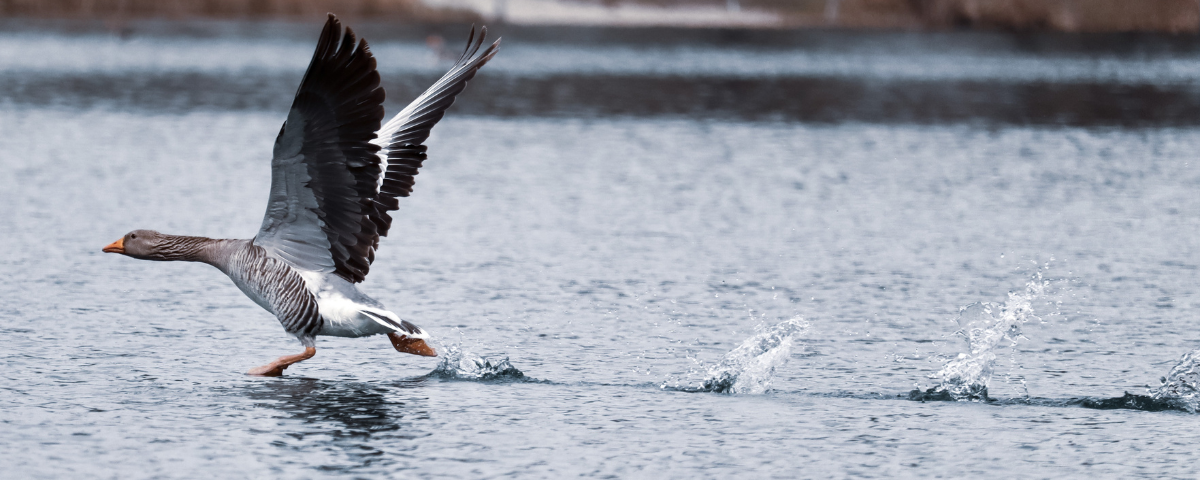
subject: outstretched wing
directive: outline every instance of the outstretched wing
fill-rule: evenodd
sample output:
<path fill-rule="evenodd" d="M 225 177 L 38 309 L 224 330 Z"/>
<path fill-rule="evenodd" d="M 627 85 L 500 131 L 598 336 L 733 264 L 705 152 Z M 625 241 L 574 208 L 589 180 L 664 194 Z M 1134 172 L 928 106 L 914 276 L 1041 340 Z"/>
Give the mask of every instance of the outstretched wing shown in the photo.
<path fill-rule="evenodd" d="M 254 243 L 298 269 L 333 273 L 352 281 L 361 281 L 368 269 L 379 234 L 369 217 L 377 212 L 374 201 L 381 173 L 378 145 L 372 143 L 384 114 L 382 105 L 384 97 L 374 59 L 365 41 L 359 41 L 348 27 L 343 34 L 340 22 L 331 13 L 320 37 L 312 60 L 301 82 L 286 120 L 275 142 L 272 164 L 272 186 L 264 221 Z"/>
<path fill-rule="evenodd" d="M 392 219 L 388 212 L 399 209 L 398 197 L 406 197 L 411 194 L 418 171 L 426 157 L 426 148 L 422 143 L 429 137 L 430 131 L 453 103 L 457 95 L 463 91 L 467 83 L 497 52 L 500 42 L 499 38 L 480 54 L 479 50 L 488 31 L 484 26 L 477 37 L 473 27 L 465 51 L 453 67 L 442 77 L 404 109 L 384 125 L 378 136 L 372 143 L 380 147 L 379 156 L 386 168 L 377 196 L 373 203 L 374 210 L 369 217 L 372 224 L 371 228 L 384 237 L 388 234 Z"/>

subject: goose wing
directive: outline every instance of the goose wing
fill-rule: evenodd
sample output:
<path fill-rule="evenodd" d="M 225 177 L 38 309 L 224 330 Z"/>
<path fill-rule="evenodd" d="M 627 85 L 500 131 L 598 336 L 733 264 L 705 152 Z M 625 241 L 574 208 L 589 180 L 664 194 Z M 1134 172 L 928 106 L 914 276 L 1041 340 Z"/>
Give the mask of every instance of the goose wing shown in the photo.
<path fill-rule="evenodd" d="M 365 41 L 358 41 L 350 28 L 343 29 L 336 16 L 330 15 L 321 34 L 312 60 L 301 82 L 286 120 L 275 142 L 272 163 L 272 183 L 266 214 L 254 243 L 296 268 L 321 272 L 333 272 L 347 280 L 360 281 L 367 271 L 378 234 L 369 218 L 375 211 L 374 201 L 381 173 L 378 145 L 371 143 L 382 121 L 384 95 L 374 59 Z"/>
<path fill-rule="evenodd" d="M 415 100 L 384 125 L 378 136 L 371 142 L 380 148 L 378 155 L 385 169 L 377 195 L 372 203 L 373 209 L 369 216 L 370 226 L 364 225 L 364 230 L 376 231 L 381 237 L 388 234 L 392 220 L 388 212 L 399 209 L 398 197 L 406 197 L 411 194 L 419 168 L 427 157 L 424 143 L 433 127 L 440 119 L 480 68 L 484 66 L 498 51 L 500 40 L 498 39 L 482 52 L 479 52 L 488 31 L 484 26 L 476 37 L 476 30 L 472 28 L 465 50 L 453 67 Z M 372 247 L 372 250 L 378 246 L 378 235 Z"/>
<path fill-rule="evenodd" d="M 399 208 L 397 197 L 410 195 L 416 174 L 426 156 L 423 141 L 470 79 L 498 51 L 499 39 L 480 54 L 486 27 L 477 38 L 473 27 L 463 55 L 444 76 L 385 125 L 376 138 L 383 115 L 382 104 L 384 96 L 372 56 L 364 40 L 355 47 L 353 32 L 347 28 L 344 37 L 337 19 L 330 15 L 307 73 L 301 83 L 289 115 L 277 139 L 272 164 L 272 188 L 267 212 L 255 243 L 297 268 L 333 273 L 353 283 L 361 282 L 368 272 L 381 236 L 386 236 L 392 220 L 388 212 Z"/>

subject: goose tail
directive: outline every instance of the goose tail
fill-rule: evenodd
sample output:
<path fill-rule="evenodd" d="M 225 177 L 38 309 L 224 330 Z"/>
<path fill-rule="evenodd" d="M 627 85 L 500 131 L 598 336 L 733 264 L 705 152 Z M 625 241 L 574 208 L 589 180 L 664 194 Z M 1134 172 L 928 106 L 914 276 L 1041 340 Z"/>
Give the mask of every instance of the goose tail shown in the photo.
<path fill-rule="evenodd" d="M 401 319 L 393 313 L 382 309 L 364 308 L 360 312 L 381 325 L 392 330 L 395 333 L 413 339 L 425 340 L 430 338 L 429 334 L 418 326 L 410 322 Z"/>

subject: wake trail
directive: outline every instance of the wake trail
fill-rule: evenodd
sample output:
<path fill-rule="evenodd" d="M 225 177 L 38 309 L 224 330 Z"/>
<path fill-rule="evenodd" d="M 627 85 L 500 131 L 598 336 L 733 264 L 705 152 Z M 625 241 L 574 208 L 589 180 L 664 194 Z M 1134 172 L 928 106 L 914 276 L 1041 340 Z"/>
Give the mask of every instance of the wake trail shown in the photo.
<path fill-rule="evenodd" d="M 460 344 L 451 344 L 443 348 L 440 361 L 434 370 L 421 377 L 453 381 L 467 381 L 491 383 L 529 383 L 615 387 L 647 387 L 684 392 L 705 392 L 739 394 L 761 394 L 769 391 L 776 369 L 786 364 L 790 357 L 796 338 L 807 332 L 809 324 L 799 316 L 768 327 L 764 327 L 727 354 L 717 363 L 707 369 L 705 378 L 698 383 L 689 385 L 600 383 L 583 381 L 569 382 L 560 382 L 530 377 L 512 364 L 508 357 L 498 358 L 489 358 L 469 352 Z"/>
<path fill-rule="evenodd" d="M 720 362 L 708 368 L 706 377 L 696 385 L 670 385 L 666 383 L 661 385 L 661 389 L 687 392 L 705 392 L 743 394 L 761 394 L 769 391 L 776 369 L 786 364 L 790 357 L 795 338 L 806 333 L 810 324 L 800 317 L 795 317 L 768 328 L 763 328 L 756 334 L 745 340 L 737 347 L 725 355 Z"/>
<path fill-rule="evenodd" d="M 474 381 L 481 382 L 522 382 L 543 383 L 547 382 L 527 376 L 510 363 L 508 356 L 498 360 L 487 358 L 467 352 L 458 343 L 444 348 L 439 363 L 434 370 L 424 376 L 426 378 L 435 378 L 445 380 Z"/>
<path fill-rule="evenodd" d="M 961 307 L 957 321 L 960 327 L 956 334 L 963 336 L 967 344 L 967 350 L 945 364 L 937 373 L 929 376 L 940 381 L 938 385 L 924 391 L 917 389 L 908 393 L 910 400 L 927 401 L 992 401 L 988 394 L 988 387 L 995 368 L 996 358 L 995 349 L 1005 340 L 1014 348 L 1021 335 L 1021 325 L 1037 318 L 1032 307 L 1033 301 L 1044 295 L 1049 284 L 1038 271 L 1021 292 L 1010 292 L 1005 303 L 980 302 Z"/>
<path fill-rule="evenodd" d="M 1166 376 L 1161 378 L 1161 386 L 1148 390 L 1146 395 L 1133 394 L 1125 392 L 1123 396 L 1104 399 L 1085 399 L 1079 404 L 1086 408 L 1106 410 L 1117 409 L 1128 409 L 1148 411 L 1181 411 L 1196 414 L 1200 409 L 1200 348 L 1182 356 L 1177 364 Z"/>

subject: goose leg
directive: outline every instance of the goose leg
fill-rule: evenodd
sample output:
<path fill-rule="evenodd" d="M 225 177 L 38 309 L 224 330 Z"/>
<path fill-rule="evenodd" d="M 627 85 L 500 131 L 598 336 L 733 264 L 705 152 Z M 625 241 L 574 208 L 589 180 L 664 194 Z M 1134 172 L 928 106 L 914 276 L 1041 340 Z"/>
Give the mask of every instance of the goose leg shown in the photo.
<path fill-rule="evenodd" d="M 410 338 L 406 336 L 395 333 L 388 333 L 387 335 L 393 346 L 398 351 L 404 353 L 408 353 L 421 356 L 436 357 L 437 355 L 434 349 L 421 339 Z"/>
<path fill-rule="evenodd" d="M 267 365 L 254 368 L 248 371 L 248 375 L 265 376 L 282 376 L 284 370 L 291 365 L 308 359 L 314 356 L 316 351 L 315 347 L 306 347 L 305 352 L 295 355 L 285 356 L 281 357 Z"/>

